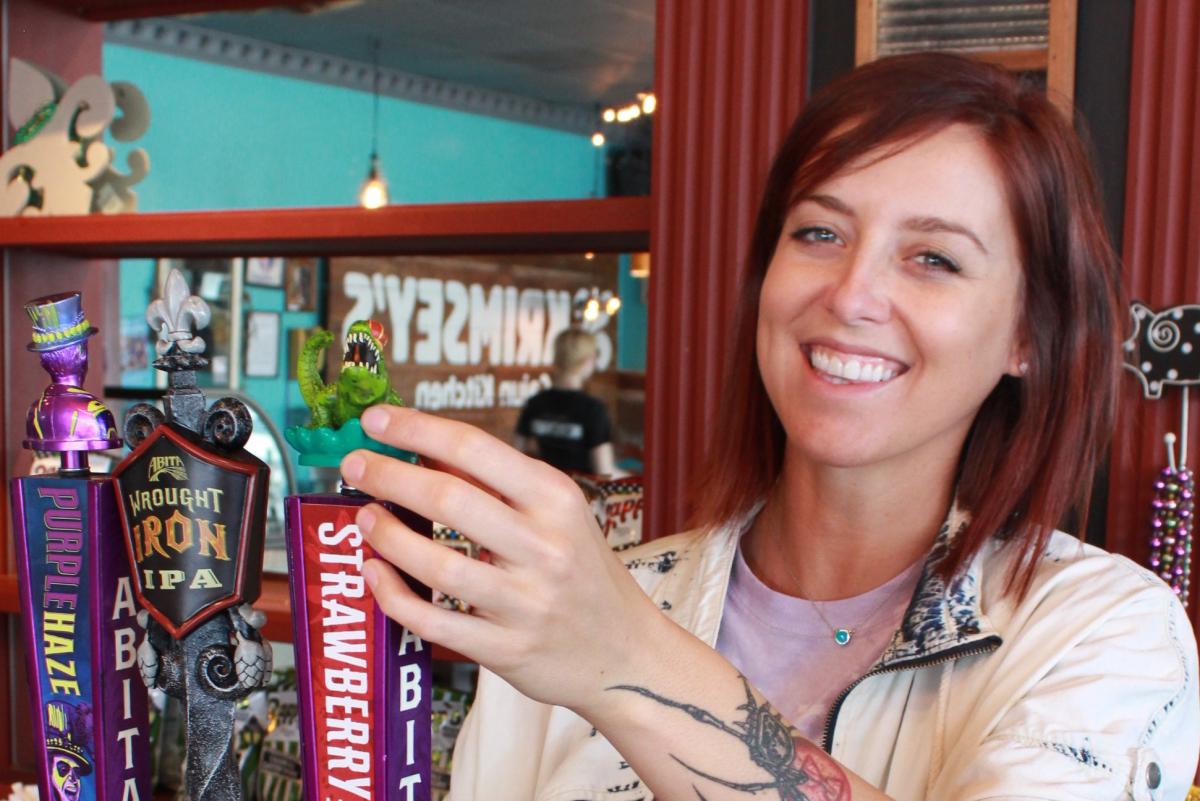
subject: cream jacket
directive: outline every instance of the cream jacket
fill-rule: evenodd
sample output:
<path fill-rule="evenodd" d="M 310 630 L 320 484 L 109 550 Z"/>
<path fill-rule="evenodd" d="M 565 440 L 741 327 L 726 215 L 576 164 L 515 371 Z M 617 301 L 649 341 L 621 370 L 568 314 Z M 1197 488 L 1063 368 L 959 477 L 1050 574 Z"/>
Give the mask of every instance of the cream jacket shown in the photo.
<path fill-rule="evenodd" d="M 823 745 L 835 758 L 898 801 L 971 801 L 975 799 L 1119 799 L 1184 801 L 1200 755 L 1200 718 L 1196 642 L 1184 609 L 1166 585 L 1137 564 L 1056 533 L 1040 561 L 1031 590 L 1019 604 L 1002 594 L 1009 554 L 992 544 L 979 554 L 968 571 L 947 586 L 929 570 L 966 519 L 952 511 L 939 536 L 901 626 L 874 668 L 842 694 L 828 717 Z M 584 720 L 568 710 L 528 700 L 491 672 L 481 671 L 477 699 L 455 747 L 450 798 L 454 801 L 649 801 L 653 796 L 613 747 Z M 744 525 L 731 526 L 659 539 L 623 554 L 632 573 L 665 613 L 711 646 L 716 640 L 737 543 Z"/>

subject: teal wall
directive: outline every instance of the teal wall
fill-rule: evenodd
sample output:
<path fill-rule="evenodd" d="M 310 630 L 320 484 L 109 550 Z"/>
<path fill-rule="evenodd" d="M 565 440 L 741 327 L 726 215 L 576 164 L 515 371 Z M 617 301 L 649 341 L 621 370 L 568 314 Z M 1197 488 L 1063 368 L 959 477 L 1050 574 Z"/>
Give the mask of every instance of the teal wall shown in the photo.
<path fill-rule="evenodd" d="M 618 342 L 617 369 L 644 373 L 646 364 L 647 336 L 647 279 L 634 278 L 630 274 L 630 255 L 623 255 L 619 258 L 617 292 L 623 304 L 617 318 L 617 336 Z"/>
<path fill-rule="evenodd" d="M 151 124 L 145 136 L 130 144 L 115 143 L 118 168 L 124 169 L 124 153 L 132 147 L 144 148 L 151 160 L 149 177 L 135 187 L 140 211 L 212 210 L 309 206 L 352 206 L 369 164 L 371 94 L 197 61 L 124 46 L 106 45 L 103 52 L 105 78 L 135 83 L 149 101 Z M 576 198 L 596 194 L 603 158 L 586 136 L 390 98 L 380 98 L 379 156 L 395 204 Z M 628 277 L 628 258 L 623 258 L 619 291 L 624 305 L 618 320 L 618 367 L 644 370 L 645 310 L 641 303 L 642 282 Z M 287 380 L 285 342 L 277 379 L 242 378 L 242 390 L 254 397 L 281 428 L 302 404 L 296 382 Z M 128 326 L 143 320 L 155 273 L 152 260 L 126 260 L 121 267 L 121 313 Z M 284 290 L 247 286 L 248 308 L 282 313 L 282 331 L 319 324 L 316 312 L 286 312 Z M 152 369 L 124 373 L 125 386 L 152 386 Z"/>
<path fill-rule="evenodd" d="M 148 132 L 131 146 L 144 148 L 151 158 L 150 175 L 136 187 L 140 209 L 156 211 L 352 205 L 366 173 L 371 144 L 371 94 L 115 45 L 105 45 L 103 53 L 105 78 L 133 82 L 147 98 L 152 119 Z M 390 98 L 380 98 L 379 157 L 395 203 L 420 203 L 573 198 L 591 196 L 596 183 L 597 153 L 586 136 Z"/>

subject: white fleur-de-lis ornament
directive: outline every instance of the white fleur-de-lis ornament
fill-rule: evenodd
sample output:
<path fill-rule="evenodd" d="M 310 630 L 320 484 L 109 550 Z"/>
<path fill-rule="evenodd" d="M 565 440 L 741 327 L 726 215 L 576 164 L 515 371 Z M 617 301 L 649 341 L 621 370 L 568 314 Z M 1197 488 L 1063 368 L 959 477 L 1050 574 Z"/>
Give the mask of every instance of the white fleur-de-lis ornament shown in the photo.
<path fill-rule="evenodd" d="M 184 277 L 178 269 L 172 268 L 168 275 L 161 298 L 155 300 L 147 307 L 146 316 L 148 324 L 159 332 L 155 350 L 159 356 L 164 356 L 174 344 L 184 353 L 199 354 L 205 350 L 205 341 L 194 334 L 194 329 L 206 328 L 211 318 L 211 312 L 207 303 L 200 297 L 192 294 Z"/>

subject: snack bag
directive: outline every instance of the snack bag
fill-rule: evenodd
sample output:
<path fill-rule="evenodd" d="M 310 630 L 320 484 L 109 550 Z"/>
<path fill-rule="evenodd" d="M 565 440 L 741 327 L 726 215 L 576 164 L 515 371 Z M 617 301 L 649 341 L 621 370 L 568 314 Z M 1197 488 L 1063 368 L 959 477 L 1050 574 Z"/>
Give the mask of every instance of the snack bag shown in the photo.
<path fill-rule="evenodd" d="M 635 476 L 603 482 L 599 486 L 604 512 L 600 524 L 609 546 L 615 550 L 622 550 L 641 543 L 644 505 L 644 488 L 642 476 Z"/>
<path fill-rule="evenodd" d="M 572 479 L 581 490 L 593 514 L 602 530 L 604 526 L 605 513 L 604 504 L 604 496 L 601 490 L 602 479 L 582 473 L 569 473 Z"/>
<path fill-rule="evenodd" d="M 431 751 L 432 771 L 432 801 L 442 801 L 448 795 L 454 745 L 470 705 L 470 696 L 466 692 L 434 686 L 432 693 L 432 747 Z"/>
<path fill-rule="evenodd" d="M 235 710 L 234 731 L 235 744 L 244 801 L 254 801 L 257 797 L 257 778 L 263 743 L 270 724 L 269 693 L 268 689 L 260 689 L 253 692 L 239 702 Z"/>
<path fill-rule="evenodd" d="M 186 753 L 183 701 L 171 697 L 161 690 L 155 689 L 149 692 L 151 716 L 152 768 L 152 782 L 156 789 L 184 797 L 183 777 Z"/>
<path fill-rule="evenodd" d="M 297 691 L 293 688 L 276 690 L 269 696 L 268 705 L 270 720 L 267 734 L 263 741 L 257 779 L 257 801 L 300 801 L 302 795 L 300 727 Z"/>
<path fill-rule="evenodd" d="M 480 548 L 473 542 L 457 531 L 439 523 L 433 523 L 432 530 L 432 536 L 433 540 L 462 553 L 470 558 L 480 559 Z M 437 606 L 455 611 L 468 612 L 470 608 L 468 604 L 461 600 L 447 595 L 434 588 L 432 602 Z"/>

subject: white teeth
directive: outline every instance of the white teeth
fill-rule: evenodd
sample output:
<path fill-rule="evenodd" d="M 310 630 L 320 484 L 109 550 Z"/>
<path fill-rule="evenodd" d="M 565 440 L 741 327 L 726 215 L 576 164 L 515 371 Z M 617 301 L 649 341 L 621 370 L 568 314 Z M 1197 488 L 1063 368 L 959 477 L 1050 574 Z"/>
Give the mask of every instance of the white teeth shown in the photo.
<path fill-rule="evenodd" d="M 810 352 L 810 362 L 814 369 L 828 376 L 849 382 L 870 383 L 882 383 L 896 376 L 896 371 L 879 363 L 866 362 L 847 355 L 838 356 L 822 348 L 813 347 Z"/>

